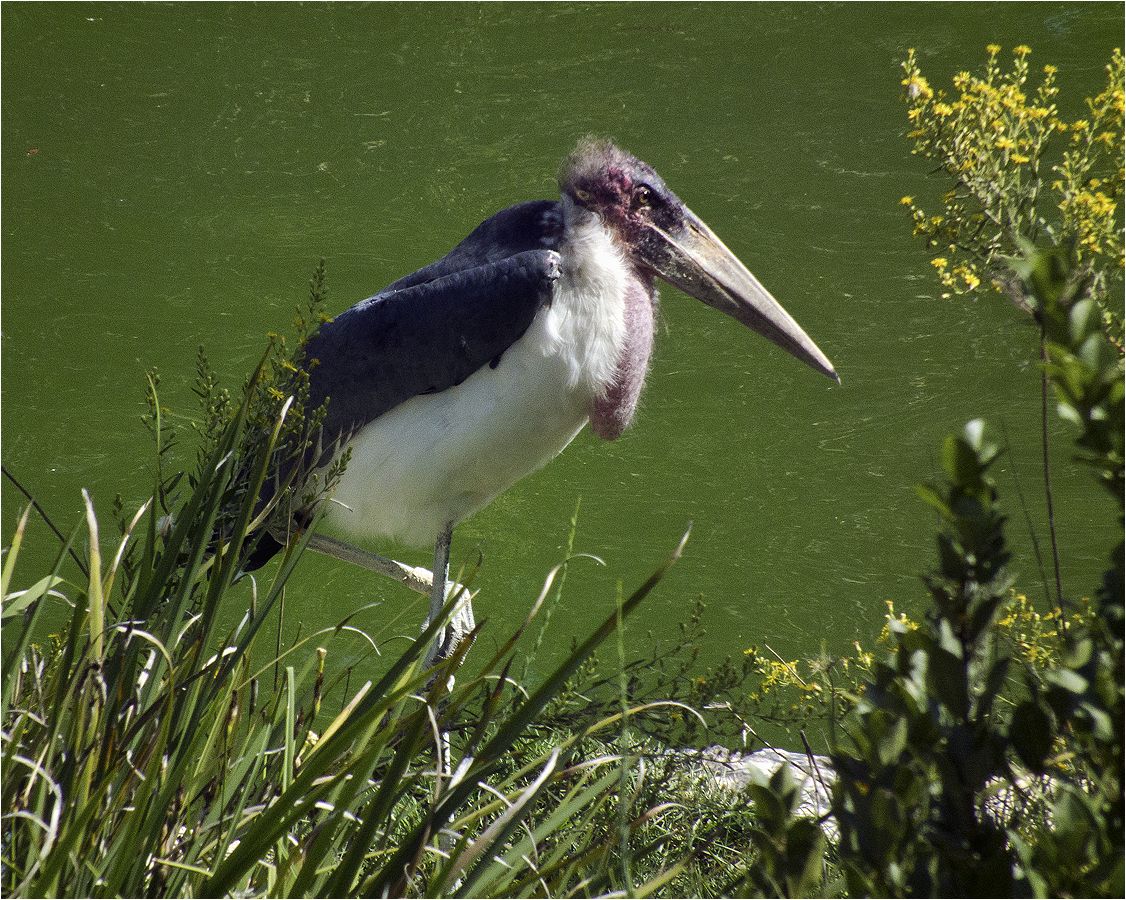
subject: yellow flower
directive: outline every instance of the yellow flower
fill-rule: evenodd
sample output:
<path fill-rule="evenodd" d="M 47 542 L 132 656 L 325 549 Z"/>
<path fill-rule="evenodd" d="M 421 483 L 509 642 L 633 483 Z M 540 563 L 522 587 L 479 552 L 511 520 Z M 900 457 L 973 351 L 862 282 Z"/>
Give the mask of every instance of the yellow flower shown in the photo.
<path fill-rule="evenodd" d="M 992 56 L 997 55 L 1002 49 L 1000 45 L 994 43 L 986 46 L 987 52 Z"/>
<path fill-rule="evenodd" d="M 938 116 L 943 117 L 947 116 L 953 113 L 953 109 L 950 105 L 943 102 L 937 102 L 934 106 L 934 111 Z"/>
<path fill-rule="evenodd" d="M 944 257 L 937 257 L 931 260 L 931 265 L 940 271 L 944 270 L 948 265 L 948 260 Z"/>
<path fill-rule="evenodd" d="M 975 290 L 980 284 L 980 278 L 967 266 L 963 264 L 955 267 L 953 271 L 955 275 L 959 276 L 964 283 L 967 290 Z"/>
<path fill-rule="evenodd" d="M 905 87 L 907 96 L 910 100 L 915 100 L 921 97 L 924 101 L 933 98 L 933 92 L 926 78 L 918 74 L 914 74 L 909 77 L 902 80 L 901 83 Z"/>
<path fill-rule="evenodd" d="M 1015 148 L 1015 144 L 1008 136 L 1003 136 L 997 140 L 995 145 L 997 149 L 1004 150 L 1010 150 Z"/>
<path fill-rule="evenodd" d="M 1018 153 L 1014 153 L 1009 157 L 1014 163 L 1019 164 L 1025 164 L 1030 162 L 1030 157 Z"/>
<path fill-rule="evenodd" d="M 1058 70 L 1056 66 L 1048 64 L 1043 67 L 1044 74 L 1048 76 L 1052 76 L 1056 74 Z"/>
<path fill-rule="evenodd" d="M 904 196 L 899 201 L 901 205 L 907 206 L 911 206 L 913 203 L 913 196 Z"/>
<path fill-rule="evenodd" d="M 1022 58 L 1028 55 L 1032 52 L 1030 47 L 1026 45 L 1019 45 L 1013 50 L 1015 56 Z"/>
<path fill-rule="evenodd" d="M 874 660 L 874 654 L 869 651 L 865 651 L 859 642 L 854 640 L 853 645 L 856 651 L 856 660 L 858 664 L 870 668 Z"/>

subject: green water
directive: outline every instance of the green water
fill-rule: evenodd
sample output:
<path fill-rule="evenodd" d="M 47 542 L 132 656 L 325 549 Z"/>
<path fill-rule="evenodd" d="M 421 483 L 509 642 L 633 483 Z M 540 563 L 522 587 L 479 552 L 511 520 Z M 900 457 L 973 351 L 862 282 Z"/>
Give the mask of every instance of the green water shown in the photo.
<path fill-rule="evenodd" d="M 78 520 L 83 486 L 106 513 L 116 492 L 135 505 L 148 496 L 148 440 L 141 426 L 143 371 L 159 365 L 167 405 L 194 413 L 189 384 L 199 343 L 232 381 L 253 365 L 267 331 L 286 328 L 317 258 L 327 258 L 334 313 L 442 254 L 482 219 L 514 201 L 551 195 L 557 162 L 584 132 L 610 134 L 651 164 L 750 266 L 832 358 L 845 383 L 838 389 L 732 321 L 666 288 L 657 353 L 636 426 L 614 445 L 583 433 L 559 459 L 457 529 L 454 566 L 483 557 L 477 617 L 492 620 L 487 642 L 521 617 L 562 548 L 577 499 L 582 498 L 576 547 L 608 562 L 575 566 L 546 642 L 558 647 L 612 610 L 617 581 L 634 587 L 694 523 L 685 557 L 635 620 L 630 641 L 640 647 L 646 627 L 669 636 L 696 594 L 708 599 L 706 657 L 714 660 L 764 641 L 788 657 L 873 637 L 887 597 L 916 610 L 924 601 L 917 574 L 932 564 L 934 523 L 911 486 L 936 471 L 939 438 L 976 415 L 1005 426 L 1011 449 L 998 472 L 1023 585 L 1044 596 L 1017 487 L 1042 544 L 1046 537 L 1040 475 L 1034 333 L 1005 302 L 942 302 L 898 197 L 943 189 L 906 147 L 897 62 L 914 45 L 935 84 L 983 59 L 985 43 L 1031 44 L 1035 63 L 1057 63 L 1066 102 L 1095 92 L 1123 25 L 1121 5 L 618 5 L 296 6 L 3 5 L 3 458 L 66 527 Z M 385 603 L 360 621 L 370 627 L 394 618 L 406 634 L 421 615 L 421 600 L 324 558 L 308 557 L 288 593 L 287 618 L 308 633 L 375 599 Z M 1057 515 L 1067 591 L 1089 592 L 1115 535 L 1109 505 L 1070 460 L 1067 431 L 1055 426 Z M 28 577 L 56 551 L 48 532 L 32 529 Z M 3 534 L 9 536 L 21 498 L 4 484 Z"/>

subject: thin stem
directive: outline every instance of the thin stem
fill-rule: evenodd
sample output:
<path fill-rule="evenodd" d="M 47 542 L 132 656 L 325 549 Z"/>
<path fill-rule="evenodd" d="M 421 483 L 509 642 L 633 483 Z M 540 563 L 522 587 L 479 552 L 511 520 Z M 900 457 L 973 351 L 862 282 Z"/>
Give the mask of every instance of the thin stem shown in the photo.
<path fill-rule="evenodd" d="M 67 538 L 56 525 L 39 502 L 30 492 L 12 473 L 6 466 L 0 466 L 3 474 L 28 500 L 47 526 L 53 531 L 63 545 L 67 545 Z M 86 564 L 73 549 L 68 549 L 69 554 L 80 570 L 85 578 L 89 578 L 89 570 Z"/>
<path fill-rule="evenodd" d="M 1040 330 L 1041 382 L 1041 422 L 1042 466 L 1046 500 L 1050 542 L 1052 551 L 1054 573 L 1056 586 L 1056 603 L 1062 607 L 1063 597 L 1060 561 L 1054 517 L 1054 506 L 1050 470 L 1048 412 L 1048 384 L 1046 338 L 1043 323 Z"/>
<path fill-rule="evenodd" d="M 635 896 L 631 862 L 630 843 L 629 800 L 627 796 L 629 787 L 629 772 L 634 757 L 629 753 L 630 745 L 628 679 L 626 671 L 625 646 L 623 620 L 623 589 L 620 580 L 617 587 L 617 612 L 616 633 L 619 662 L 619 699 L 621 715 L 620 750 L 622 757 L 619 775 L 619 829 L 621 874 L 626 897 L 631 898 Z"/>
<path fill-rule="evenodd" d="M 1039 539 L 1037 535 L 1021 484 L 1015 463 L 1010 468 L 1014 485 L 1029 534 L 1037 567 L 1044 592 L 1045 603 L 1051 605 L 1051 593 Z M 1006 455 L 1013 457 L 1012 443 L 1009 438 L 1005 422 L 1002 420 L 1000 425 L 1005 442 Z"/>

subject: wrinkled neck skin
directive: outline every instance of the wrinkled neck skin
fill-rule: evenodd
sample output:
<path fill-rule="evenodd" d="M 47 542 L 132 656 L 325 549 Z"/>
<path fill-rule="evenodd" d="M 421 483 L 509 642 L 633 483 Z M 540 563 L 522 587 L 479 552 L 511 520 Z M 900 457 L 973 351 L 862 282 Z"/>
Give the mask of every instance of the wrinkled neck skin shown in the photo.
<path fill-rule="evenodd" d="M 648 369 L 654 339 L 656 292 L 651 280 L 646 284 L 640 277 L 629 280 L 625 296 L 625 339 L 620 351 L 612 380 L 605 387 L 602 395 L 595 400 L 590 411 L 591 427 L 598 436 L 606 440 L 615 440 L 629 427 L 636 411 Z"/>
<path fill-rule="evenodd" d="M 631 423 L 637 409 L 653 348 L 657 294 L 652 276 L 635 265 L 627 248 L 598 216 L 574 204 L 565 194 L 562 200 L 566 239 L 571 253 L 564 253 L 564 260 L 571 260 L 570 278 L 575 290 L 586 294 L 579 285 L 590 285 L 590 297 L 598 299 L 577 314 L 603 320 L 602 329 L 609 339 L 593 370 L 597 380 L 588 412 L 592 431 L 605 440 L 617 440 Z"/>

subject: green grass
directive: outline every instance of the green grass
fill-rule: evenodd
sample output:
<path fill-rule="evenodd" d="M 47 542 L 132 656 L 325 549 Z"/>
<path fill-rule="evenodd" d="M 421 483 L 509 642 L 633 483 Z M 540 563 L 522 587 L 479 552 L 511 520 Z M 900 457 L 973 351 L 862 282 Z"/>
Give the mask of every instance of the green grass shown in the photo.
<path fill-rule="evenodd" d="M 285 528 L 291 510 L 258 502 L 265 479 L 286 477 L 273 497 L 292 497 L 315 511 L 340 469 L 309 485 L 301 469 L 321 413 L 304 409 L 308 381 L 278 338 L 244 386 L 238 401 L 219 389 L 201 355 L 198 388 L 204 413 L 197 461 L 189 474 L 171 465 L 176 440 L 151 377 L 149 423 L 156 445 L 152 499 L 136 510 L 114 510 L 115 529 L 88 498 L 48 572 L 22 569 L 30 506 L 11 537 L 0 573 L 3 623 L 0 888 L 12 897 L 417 896 L 761 896 L 962 894 L 987 881 L 1001 894 L 1122 896 L 1123 592 L 1121 544 L 1089 608 L 1052 612 L 1052 629 L 1014 638 L 997 616 L 1027 621 L 1023 606 L 1002 606 L 1009 586 L 1003 516 L 989 468 L 998 455 L 978 421 L 943 443 L 944 480 L 920 492 L 940 516 L 939 564 L 925 580 L 935 605 L 923 622 L 888 615 L 888 653 L 859 652 L 850 674 L 831 660 L 798 666 L 756 655 L 701 673 L 693 647 L 701 641 L 698 608 L 685 617 L 680 642 L 631 660 L 625 652 L 624 627 L 681 552 L 683 540 L 642 585 L 619 591 L 611 613 L 538 682 L 526 675 L 563 588 L 570 553 L 546 578 L 524 621 L 461 670 L 470 639 L 447 661 L 424 671 L 424 652 L 457 601 L 366 682 L 356 685 L 339 645 L 359 632 L 349 616 L 284 650 L 270 624 L 280 618 L 287 584 L 317 523 L 315 514 L 258 583 L 242 567 L 265 528 Z M 1121 503 L 1123 370 L 1062 257 L 1031 255 L 1022 276 L 1042 307 L 1053 382 L 1082 427 L 1076 445 Z M 820 822 L 795 814 L 799 794 L 785 769 L 736 793 L 720 790 L 697 772 L 691 748 L 736 740 L 767 716 L 790 717 L 799 732 L 819 710 L 832 724 L 834 842 L 826 839 Z M 66 606 L 67 626 L 49 639 L 41 626 L 49 608 Z M 316 317 L 324 276 L 319 272 L 298 334 Z M 451 766 L 438 765 L 443 733 L 451 737 Z M 219 625 L 243 608 L 236 627 Z"/>
<path fill-rule="evenodd" d="M 567 562 L 551 572 L 523 623 L 447 688 L 461 655 L 425 672 L 420 662 L 441 618 L 387 663 L 379 677 L 356 686 L 334 656 L 336 644 L 358 631 L 347 618 L 280 653 L 270 626 L 315 524 L 290 543 L 268 579 L 253 583 L 240 568 L 272 513 L 255 507 L 261 484 L 304 449 L 317 420 L 300 410 L 301 378 L 286 362 L 284 345 L 274 343 L 235 404 L 218 390 L 201 362 L 200 392 L 206 414 L 201 451 L 192 474 L 168 473 L 172 441 L 152 378 L 150 424 L 157 443 L 154 499 L 122 518 L 114 541 L 87 496 L 82 518 L 47 575 L 21 580 L 21 555 L 28 514 L 19 521 L 3 566 L 3 889 L 10 896 L 157 896 L 560 895 L 610 893 L 629 875 L 631 893 L 642 897 L 682 877 L 696 851 L 668 825 L 698 818 L 698 811 L 657 799 L 671 762 L 649 734 L 683 732 L 687 703 L 668 701 L 674 682 L 688 684 L 684 668 L 664 669 L 649 697 L 628 697 L 623 683 L 602 673 L 594 655 L 640 604 L 679 554 L 679 547 L 546 677 L 532 685 L 513 678 L 520 640 L 559 599 Z M 63 633 L 43 641 L 38 625 L 50 604 L 68 604 L 69 622 Z M 435 749 L 441 732 L 453 735 L 451 775 L 439 769 Z M 237 602 L 247 606 L 236 628 L 219 630 Z M 75 548 L 83 567 L 69 564 Z"/>

